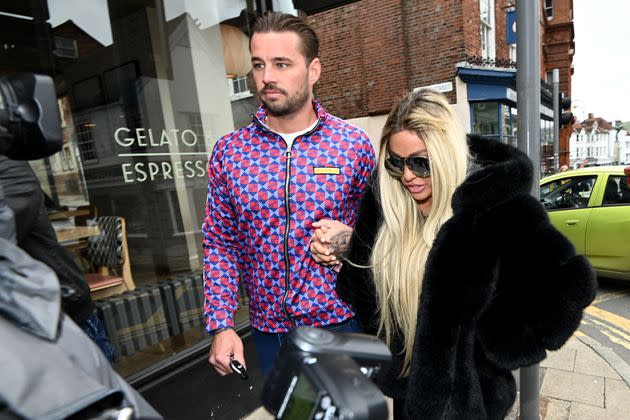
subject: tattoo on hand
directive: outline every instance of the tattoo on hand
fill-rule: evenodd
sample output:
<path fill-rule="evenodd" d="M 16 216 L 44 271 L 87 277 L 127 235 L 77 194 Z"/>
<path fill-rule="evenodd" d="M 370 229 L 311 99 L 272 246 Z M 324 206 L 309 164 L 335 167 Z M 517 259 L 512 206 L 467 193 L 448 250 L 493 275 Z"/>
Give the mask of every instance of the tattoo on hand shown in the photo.
<path fill-rule="evenodd" d="M 352 230 L 348 230 L 346 231 L 340 232 L 331 237 L 328 242 L 330 253 L 340 258 L 343 257 L 348 250 L 352 234 Z"/>

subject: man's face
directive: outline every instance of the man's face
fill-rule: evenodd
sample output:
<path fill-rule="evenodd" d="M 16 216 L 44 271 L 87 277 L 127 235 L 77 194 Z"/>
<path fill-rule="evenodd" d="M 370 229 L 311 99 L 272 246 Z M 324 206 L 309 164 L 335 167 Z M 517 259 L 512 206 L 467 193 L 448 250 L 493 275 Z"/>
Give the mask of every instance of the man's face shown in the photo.
<path fill-rule="evenodd" d="M 305 103 L 310 102 L 312 95 L 312 88 L 319 78 L 321 68 L 317 57 L 310 63 L 306 63 L 306 59 L 300 50 L 301 40 L 295 32 L 270 32 L 268 33 L 255 33 L 251 41 L 252 71 L 258 93 L 260 98 L 272 116 L 283 116 L 292 114 L 303 107 Z"/>

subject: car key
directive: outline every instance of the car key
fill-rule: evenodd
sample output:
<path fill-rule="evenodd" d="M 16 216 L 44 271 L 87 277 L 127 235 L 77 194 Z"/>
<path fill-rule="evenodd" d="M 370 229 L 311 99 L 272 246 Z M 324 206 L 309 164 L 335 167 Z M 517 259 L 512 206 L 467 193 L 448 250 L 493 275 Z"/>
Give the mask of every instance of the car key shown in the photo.
<path fill-rule="evenodd" d="M 234 371 L 239 375 L 242 380 L 244 380 L 248 379 L 248 374 L 244 366 L 237 360 L 232 356 L 231 357 L 230 366 L 232 369 Z"/>

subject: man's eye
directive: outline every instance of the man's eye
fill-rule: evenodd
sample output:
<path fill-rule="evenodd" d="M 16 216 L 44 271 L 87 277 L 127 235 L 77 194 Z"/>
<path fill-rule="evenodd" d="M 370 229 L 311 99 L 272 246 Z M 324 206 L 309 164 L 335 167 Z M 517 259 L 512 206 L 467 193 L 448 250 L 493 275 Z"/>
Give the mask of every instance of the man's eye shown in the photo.
<path fill-rule="evenodd" d="M 258 70 L 262 70 L 264 67 L 265 66 L 261 63 L 254 63 L 252 67 L 254 68 L 252 69 Z"/>
<path fill-rule="evenodd" d="M 277 63 L 277 67 L 281 69 L 284 69 L 288 67 L 288 64 L 286 63 Z"/>

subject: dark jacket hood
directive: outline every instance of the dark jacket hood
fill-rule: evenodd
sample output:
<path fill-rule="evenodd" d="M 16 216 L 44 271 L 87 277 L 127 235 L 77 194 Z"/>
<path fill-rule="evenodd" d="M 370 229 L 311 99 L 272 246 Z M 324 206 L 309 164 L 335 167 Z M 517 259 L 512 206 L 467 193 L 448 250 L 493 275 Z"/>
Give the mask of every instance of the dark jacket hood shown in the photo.
<path fill-rule="evenodd" d="M 477 135 L 468 135 L 468 143 L 470 155 L 472 160 L 468 176 L 455 192 L 452 199 L 452 206 L 455 213 L 469 210 L 480 211 L 487 210 L 498 206 L 512 199 L 518 195 L 530 193 L 532 187 L 533 173 L 533 166 L 526 154 L 515 148 L 494 140 L 485 139 Z"/>

